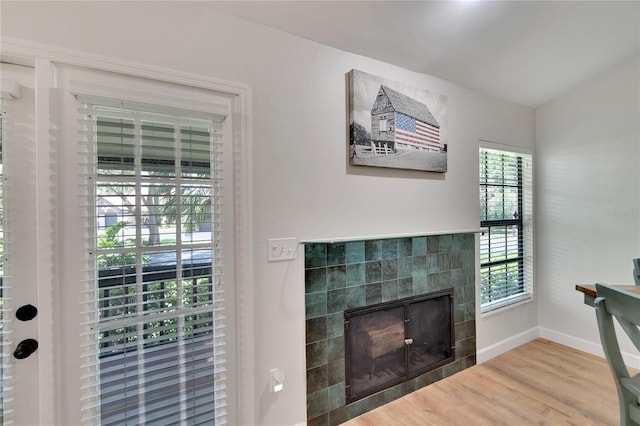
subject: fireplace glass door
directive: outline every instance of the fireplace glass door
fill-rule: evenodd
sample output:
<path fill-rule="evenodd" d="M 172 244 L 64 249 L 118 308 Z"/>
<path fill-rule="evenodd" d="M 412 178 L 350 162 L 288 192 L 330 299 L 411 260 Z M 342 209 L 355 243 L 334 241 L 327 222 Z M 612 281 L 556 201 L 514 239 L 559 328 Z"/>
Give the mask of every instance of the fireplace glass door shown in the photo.
<path fill-rule="evenodd" d="M 345 351 L 346 396 L 349 403 L 404 381 L 454 360 L 452 317 L 452 290 L 440 292 L 345 311 Z"/>
<path fill-rule="evenodd" d="M 405 361 L 405 345 L 404 306 L 399 306 L 381 311 L 367 312 L 352 318 L 349 325 L 349 340 L 347 344 L 350 354 L 347 364 L 350 369 L 347 374 L 351 379 L 350 384 L 350 393 L 355 395 L 371 393 L 372 390 L 385 387 L 389 384 L 402 382 L 406 376 Z"/>
<path fill-rule="evenodd" d="M 408 309 L 407 335 L 411 337 L 408 346 L 408 363 L 409 375 L 413 376 L 442 364 L 445 361 L 452 357 L 451 306 L 451 300 L 447 295 L 409 304 Z"/>

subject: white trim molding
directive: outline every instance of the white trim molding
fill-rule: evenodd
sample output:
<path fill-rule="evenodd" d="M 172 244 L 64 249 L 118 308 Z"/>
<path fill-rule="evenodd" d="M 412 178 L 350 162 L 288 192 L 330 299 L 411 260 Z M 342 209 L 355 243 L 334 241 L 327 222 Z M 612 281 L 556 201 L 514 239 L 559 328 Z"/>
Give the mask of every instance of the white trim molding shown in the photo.
<path fill-rule="evenodd" d="M 36 58 L 45 59 L 58 63 L 134 76 L 189 86 L 210 89 L 214 87 L 216 91 L 232 95 L 245 96 L 251 89 L 248 84 L 234 82 L 141 63 L 54 46 L 3 36 L 0 51 L 0 58 L 4 61 L 33 66 Z"/>
<path fill-rule="evenodd" d="M 604 358 L 604 352 L 600 344 L 543 327 L 534 327 L 525 331 L 481 349 L 477 350 L 477 363 L 479 364 L 487 361 L 499 355 L 515 348 L 537 338 L 543 338 L 574 349 Z M 622 355 L 626 365 L 636 369 L 640 369 L 640 355 L 623 352 Z"/>
<path fill-rule="evenodd" d="M 540 335 L 538 336 L 572 348 L 603 358 L 605 358 L 604 352 L 600 343 L 596 343 L 547 328 L 539 327 Z M 626 352 L 622 352 L 622 354 L 625 364 L 633 368 L 640 369 L 640 355 Z"/>
<path fill-rule="evenodd" d="M 495 343 L 487 347 L 477 350 L 477 363 L 479 364 L 487 361 L 501 354 L 513 349 L 539 337 L 540 337 L 538 327 L 534 327 Z"/>

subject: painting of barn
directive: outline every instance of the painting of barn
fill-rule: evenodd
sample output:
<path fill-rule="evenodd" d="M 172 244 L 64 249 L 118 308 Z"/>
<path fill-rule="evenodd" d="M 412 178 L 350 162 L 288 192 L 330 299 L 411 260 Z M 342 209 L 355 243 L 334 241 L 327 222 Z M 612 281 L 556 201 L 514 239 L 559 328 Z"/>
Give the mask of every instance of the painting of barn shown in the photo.
<path fill-rule="evenodd" d="M 371 139 L 378 146 L 385 144 L 392 149 L 425 149 L 433 151 L 440 151 L 440 126 L 431 113 L 426 105 L 392 89 L 381 85 L 371 111 Z"/>
<path fill-rule="evenodd" d="M 413 88 L 353 69 L 350 73 L 350 136 L 349 141 L 350 163 L 356 165 L 409 169 L 436 172 L 447 172 L 446 96 L 422 89 Z"/>

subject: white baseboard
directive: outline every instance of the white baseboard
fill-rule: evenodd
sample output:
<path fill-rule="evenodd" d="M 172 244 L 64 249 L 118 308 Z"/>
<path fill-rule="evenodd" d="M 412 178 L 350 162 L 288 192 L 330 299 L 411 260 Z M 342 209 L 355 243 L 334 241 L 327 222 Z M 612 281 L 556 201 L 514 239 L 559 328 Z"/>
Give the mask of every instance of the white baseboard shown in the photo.
<path fill-rule="evenodd" d="M 553 330 L 540 327 L 540 337 L 550 340 L 599 357 L 604 358 L 604 353 L 600 342 L 596 343 L 583 339 Z M 623 358 L 626 365 L 640 370 L 640 355 L 636 353 L 634 354 L 623 352 L 622 353 Z M 618 335 L 622 335 L 625 333 L 621 333 Z"/>
<path fill-rule="evenodd" d="M 554 330 L 541 327 L 534 327 L 530 329 L 518 334 L 481 349 L 477 350 L 477 363 L 479 364 L 528 342 L 538 337 L 544 338 L 569 347 L 603 358 L 604 358 L 604 353 L 599 342 L 596 343 Z M 622 352 L 622 354 L 625 364 L 633 368 L 640 369 L 640 354 L 634 353 Z"/>
<path fill-rule="evenodd" d="M 477 362 L 478 364 L 489 360 L 501 354 L 517 347 L 539 337 L 539 330 L 537 326 L 530 329 L 486 347 L 477 351 Z"/>
<path fill-rule="evenodd" d="M 540 337 L 559 343 L 566 346 L 604 358 L 604 353 L 600 344 L 596 343 L 547 328 L 539 327 Z"/>
<path fill-rule="evenodd" d="M 600 342 L 596 343 L 554 330 L 542 327 L 534 327 L 520 333 L 486 347 L 478 350 L 476 355 L 478 364 L 485 362 L 501 354 L 526 343 L 538 337 L 552 341 L 604 359 L 604 352 Z M 640 370 L 640 354 L 636 353 L 622 352 L 622 357 L 627 365 Z"/>

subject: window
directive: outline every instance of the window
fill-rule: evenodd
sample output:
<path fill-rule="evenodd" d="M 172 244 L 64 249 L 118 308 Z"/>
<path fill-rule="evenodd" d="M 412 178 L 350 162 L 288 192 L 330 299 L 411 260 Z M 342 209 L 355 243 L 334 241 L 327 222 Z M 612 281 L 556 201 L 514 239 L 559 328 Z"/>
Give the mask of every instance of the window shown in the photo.
<path fill-rule="evenodd" d="M 103 425 L 136 424 L 226 424 L 224 309 L 222 286 L 221 208 L 222 204 L 221 121 L 88 104 L 83 114 L 85 145 L 90 154 L 88 212 L 92 232 L 94 273 L 92 296 L 97 313 L 91 320 L 91 336 L 86 336 L 96 344 L 89 348 L 85 358 L 97 366 L 99 377 L 96 407 L 89 406 L 86 417 L 98 417 Z"/>
<path fill-rule="evenodd" d="M 384 132 L 388 131 L 388 120 L 383 118 L 379 120 L 379 126 L 380 132 Z"/>
<path fill-rule="evenodd" d="M 480 220 L 481 234 L 480 243 L 481 311 L 485 312 L 527 299 L 531 298 L 533 293 L 532 282 L 532 157 L 528 154 L 485 147 L 481 147 L 479 155 L 480 189 Z"/>

